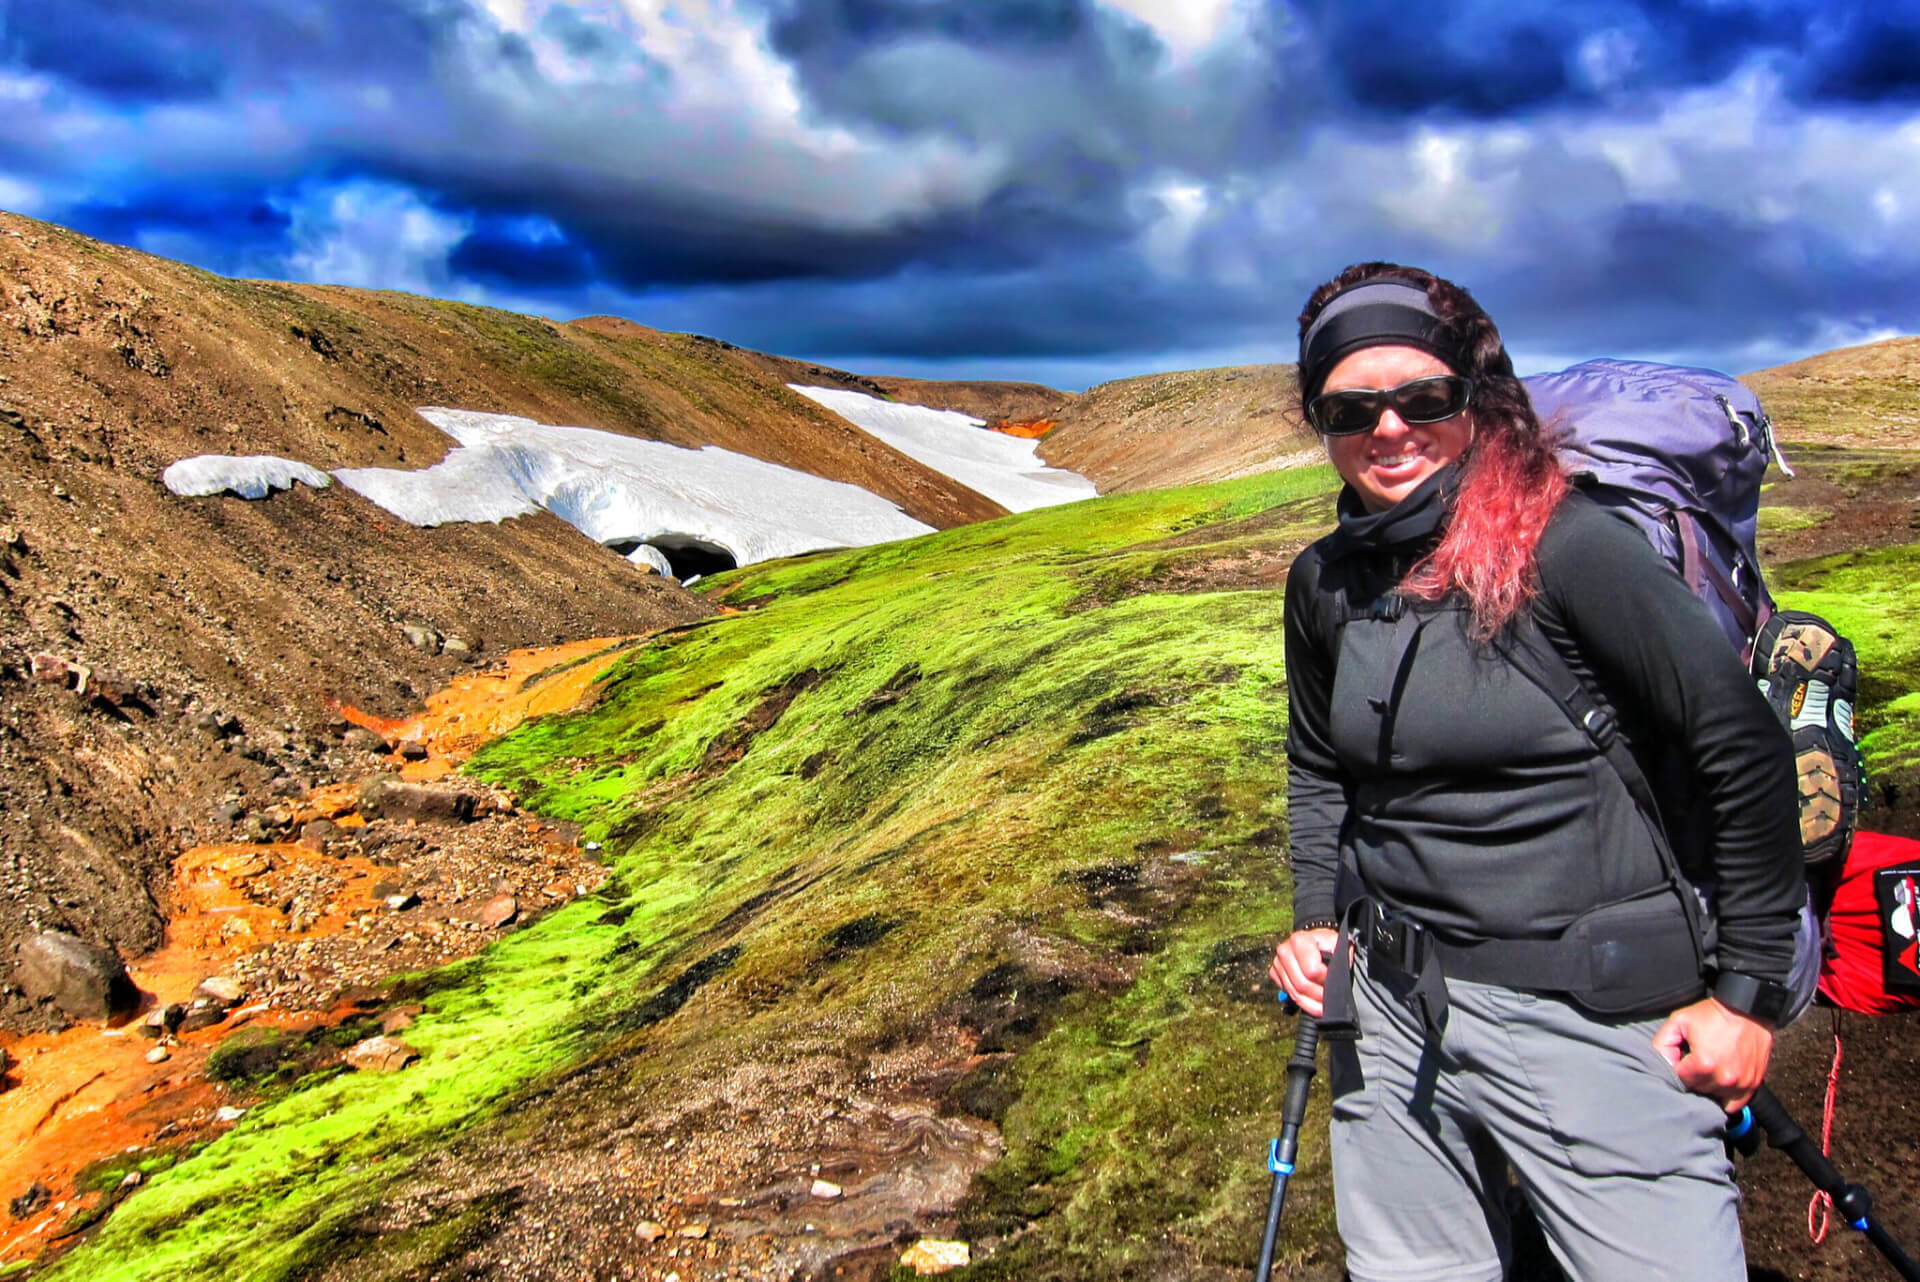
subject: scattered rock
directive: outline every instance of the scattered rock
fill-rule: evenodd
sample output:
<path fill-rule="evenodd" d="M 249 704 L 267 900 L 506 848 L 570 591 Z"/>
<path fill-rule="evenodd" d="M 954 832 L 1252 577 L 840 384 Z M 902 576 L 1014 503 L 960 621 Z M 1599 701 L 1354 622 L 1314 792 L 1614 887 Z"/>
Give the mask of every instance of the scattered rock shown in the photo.
<path fill-rule="evenodd" d="M 205 977 L 194 990 L 193 997 L 222 1005 L 228 1008 L 236 1007 L 246 999 L 246 989 L 236 980 L 224 974 Z"/>
<path fill-rule="evenodd" d="M 342 734 L 342 744 L 349 749 L 374 753 L 387 753 L 393 751 L 393 745 L 386 737 L 364 727 L 354 726 Z"/>
<path fill-rule="evenodd" d="M 489 899 L 476 911 L 475 920 L 482 926 L 491 930 L 500 929 L 514 922 L 518 915 L 518 906 L 516 897 L 509 894 L 500 894 Z"/>
<path fill-rule="evenodd" d="M 231 1007 L 201 998 L 188 1003 L 179 1027 L 180 1033 L 189 1034 L 223 1023 Z"/>
<path fill-rule="evenodd" d="M 403 1040 L 383 1034 L 363 1040 L 347 1050 L 344 1057 L 349 1066 L 362 1072 L 390 1073 L 399 1071 L 420 1057 L 419 1052 Z"/>
<path fill-rule="evenodd" d="M 148 1013 L 139 1024 L 138 1031 L 142 1036 L 158 1039 L 179 1029 L 186 1013 L 186 1006 L 181 1003 L 171 1003 L 156 1008 Z"/>
<path fill-rule="evenodd" d="M 302 799 L 308 794 L 309 790 L 306 784 L 296 777 L 289 775 L 283 775 L 273 780 L 270 786 L 272 794 L 279 797 L 293 799 Z"/>
<path fill-rule="evenodd" d="M 971 1249 L 967 1242 L 935 1239 L 920 1239 L 901 1256 L 900 1264 L 921 1276 L 941 1274 L 971 1264 Z"/>
<path fill-rule="evenodd" d="M 218 806 L 215 810 L 214 815 L 216 822 L 227 823 L 240 822 L 246 815 L 245 807 L 238 801 L 227 801 Z"/>
<path fill-rule="evenodd" d="M 665 1226 L 650 1220 L 642 1220 L 637 1227 L 637 1234 L 643 1242 L 652 1243 L 668 1236 L 669 1231 Z"/>
<path fill-rule="evenodd" d="M 391 1036 L 413 1027 L 418 1008 L 409 1007 L 398 1009 L 387 1014 L 380 1023 L 381 1034 Z"/>
<path fill-rule="evenodd" d="M 26 1192 L 12 1199 L 9 1204 L 10 1213 L 15 1220 L 24 1219 L 46 1206 L 51 1200 L 51 1190 L 41 1182 L 35 1181 Z"/>
<path fill-rule="evenodd" d="M 418 906 L 421 902 L 418 895 L 412 892 L 402 892 L 388 895 L 382 900 L 388 910 L 396 912 L 402 912 Z"/>
<path fill-rule="evenodd" d="M 151 1064 L 157 1064 L 167 1062 L 171 1057 L 171 1053 L 165 1045 L 156 1045 L 145 1054 L 145 1061 Z"/>
<path fill-rule="evenodd" d="M 105 1021 L 138 1009 L 139 994 L 116 953 L 62 931 L 46 931 L 33 936 L 20 946 L 14 980 L 31 1001 L 49 1001 L 70 1018 Z"/>
<path fill-rule="evenodd" d="M 400 741 L 396 749 L 402 760 L 412 762 L 425 760 L 430 755 L 425 745 L 417 740 L 408 739 Z"/>
<path fill-rule="evenodd" d="M 29 660 L 29 668 L 32 679 L 49 684 L 65 684 L 69 681 L 70 668 L 67 662 L 55 655 L 44 653 L 34 653 Z"/>
<path fill-rule="evenodd" d="M 475 655 L 475 649 L 468 641 L 457 636 L 452 636 L 445 639 L 441 651 L 443 655 L 461 662 L 471 661 Z"/>
<path fill-rule="evenodd" d="M 442 636 L 430 627 L 414 624 L 403 625 L 402 630 L 409 644 L 426 654 L 439 654 L 442 648 Z"/>
<path fill-rule="evenodd" d="M 449 822 L 468 822 L 476 816 L 476 797 L 445 786 L 405 783 L 388 776 L 377 776 L 362 788 L 359 799 L 359 811 L 368 818 Z"/>
<path fill-rule="evenodd" d="M 812 1182 L 810 1189 L 811 1196 L 817 1199 L 828 1200 L 840 1198 L 844 1191 L 840 1185 L 816 1177 Z"/>
<path fill-rule="evenodd" d="M 235 1122 L 246 1114 L 247 1109 L 240 1107 L 228 1105 L 219 1107 L 215 1112 L 214 1116 L 216 1122 L 225 1123 Z"/>
<path fill-rule="evenodd" d="M 691 1223 L 681 1227 L 678 1231 L 678 1236 L 690 1239 L 703 1239 L 707 1237 L 709 1232 L 709 1226 L 704 1223 Z"/>
<path fill-rule="evenodd" d="M 298 843 L 303 847 L 318 852 L 324 852 L 328 843 L 342 835 L 342 829 L 330 819 L 318 818 L 303 824 Z"/>

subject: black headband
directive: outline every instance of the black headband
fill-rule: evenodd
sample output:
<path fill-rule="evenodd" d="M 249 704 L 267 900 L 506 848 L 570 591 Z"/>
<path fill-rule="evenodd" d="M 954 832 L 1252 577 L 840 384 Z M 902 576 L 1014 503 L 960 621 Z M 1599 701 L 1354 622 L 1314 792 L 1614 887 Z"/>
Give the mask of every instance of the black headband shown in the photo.
<path fill-rule="evenodd" d="M 1447 324 L 1434 311 L 1424 290 L 1398 281 L 1374 280 L 1353 285 L 1330 300 L 1301 337 L 1299 369 L 1303 400 L 1313 397 L 1333 367 L 1349 353 L 1371 346 L 1404 345 L 1425 350 L 1447 364 L 1456 373 L 1467 374 L 1470 363 Z"/>

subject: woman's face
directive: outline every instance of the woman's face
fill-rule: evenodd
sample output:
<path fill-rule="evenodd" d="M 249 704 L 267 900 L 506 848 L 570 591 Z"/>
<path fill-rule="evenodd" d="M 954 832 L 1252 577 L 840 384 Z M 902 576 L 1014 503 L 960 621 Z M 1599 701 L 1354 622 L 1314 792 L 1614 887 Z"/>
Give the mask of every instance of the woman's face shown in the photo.
<path fill-rule="evenodd" d="M 1395 505 L 1441 468 L 1459 458 L 1473 437 L 1470 411 L 1435 423 L 1407 424 L 1390 408 L 1384 409 L 1372 432 L 1322 438 L 1331 460 L 1342 479 L 1353 488 L 1369 512 L 1381 512 Z M 1406 346 L 1373 346 L 1349 354 L 1332 369 L 1321 390 L 1327 392 L 1359 388 L 1385 390 L 1415 379 L 1454 373 L 1442 360 L 1423 350 Z"/>

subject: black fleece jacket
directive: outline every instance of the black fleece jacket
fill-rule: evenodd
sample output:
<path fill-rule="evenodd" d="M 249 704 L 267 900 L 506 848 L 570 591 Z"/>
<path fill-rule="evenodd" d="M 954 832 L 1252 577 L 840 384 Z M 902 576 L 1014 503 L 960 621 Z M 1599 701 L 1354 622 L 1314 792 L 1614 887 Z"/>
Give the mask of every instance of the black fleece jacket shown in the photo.
<path fill-rule="evenodd" d="M 1297 922 L 1333 915 L 1335 870 L 1343 856 L 1374 894 L 1454 940 L 1554 937 L 1579 912 L 1656 884 L 1662 875 L 1653 836 L 1618 775 L 1562 710 L 1496 650 L 1469 637 L 1464 602 L 1415 603 L 1413 620 L 1381 646 L 1382 623 L 1364 620 L 1342 651 L 1350 609 L 1388 593 L 1437 538 L 1454 478 L 1449 470 L 1384 514 L 1365 514 L 1350 490 L 1341 496 L 1339 529 L 1301 553 L 1292 567 L 1285 598 L 1290 823 Z M 1587 684 L 1609 703 L 1661 799 L 1662 813 L 1688 874 L 1716 882 L 1720 969 L 1780 982 L 1788 975 L 1804 887 L 1791 742 L 1707 609 L 1633 528 L 1575 492 L 1552 518 L 1538 549 L 1539 592 L 1531 614 Z"/>

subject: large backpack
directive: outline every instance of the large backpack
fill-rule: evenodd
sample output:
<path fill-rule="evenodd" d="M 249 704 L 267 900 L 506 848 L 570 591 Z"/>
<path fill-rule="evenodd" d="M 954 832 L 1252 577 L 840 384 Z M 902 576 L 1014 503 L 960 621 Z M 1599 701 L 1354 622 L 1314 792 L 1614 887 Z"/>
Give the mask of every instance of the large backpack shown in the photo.
<path fill-rule="evenodd" d="M 1761 575 L 1756 542 L 1761 480 L 1770 461 L 1792 475 L 1773 437 L 1771 422 L 1752 391 L 1718 371 L 1625 361 L 1598 360 L 1525 380 L 1537 413 L 1550 432 L 1559 433 L 1561 461 L 1586 494 L 1634 524 L 1711 609 L 1732 646 L 1746 658 L 1764 695 L 1791 733 L 1795 747 L 1803 850 L 1808 860 L 1812 904 L 1803 919 L 1792 987 L 1808 999 L 1823 966 L 1834 966 L 1834 940 L 1821 945 L 1822 922 L 1847 856 L 1866 791 L 1864 764 L 1854 740 L 1851 711 L 1858 691 L 1854 646 L 1825 619 L 1805 611 L 1777 611 Z M 1535 654 L 1545 679 L 1563 690 L 1579 686 L 1563 655 Z M 1653 822 L 1660 820 L 1645 782 L 1628 776 L 1628 787 Z M 1632 759 L 1616 749 L 1608 755 L 1625 774 L 1633 770 Z M 1578 723 L 1585 714 L 1561 701 Z"/>
<path fill-rule="evenodd" d="M 1595 360 L 1524 380 L 1536 412 L 1550 432 L 1563 432 L 1559 453 L 1564 465 L 1598 502 L 1631 521 L 1713 611 L 1731 643 L 1745 655 L 1773 609 L 1755 550 L 1761 481 L 1770 461 L 1792 475 L 1773 438 L 1771 423 L 1754 393 L 1732 378 L 1715 371 L 1631 361 Z"/>

